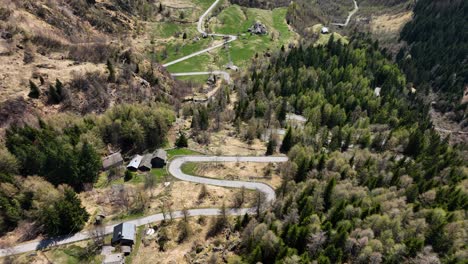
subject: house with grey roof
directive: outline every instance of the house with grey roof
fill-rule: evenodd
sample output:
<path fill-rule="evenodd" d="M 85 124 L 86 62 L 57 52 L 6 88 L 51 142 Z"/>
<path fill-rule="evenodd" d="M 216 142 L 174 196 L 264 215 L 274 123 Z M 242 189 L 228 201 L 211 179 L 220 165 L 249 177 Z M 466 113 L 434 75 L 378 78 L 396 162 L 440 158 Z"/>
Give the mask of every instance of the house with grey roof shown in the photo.
<path fill-rule="evenodd" d="M 141 160 L 141 162 L 139 166 L 139 170 L 144 171 L 150 171 L 152 168 L 152 163 L 151 163 L 153 156 L 153 154 L 149 153 L 151 154 L 145 154 Z"/>
<path fill-rule="evenodd" d="M 133 246 L 136 240 L 136 226 L 135 224 L 127 223 L 122 223 L 117 225 L 116 225 L 113 230 L 113 236 L 111 242 L 112 246 L 120 245 L 121 246 Z"/>
<path fill-rule="evenodd" d="M 104 171 L 120 166 L 124 163 L 124 161 L 120 152 L 116 152 L 118 153 L 114 153 L 102 159 L 102 168 Z"/>
<path fill-rule="evenodd" d="M 139 155 L 135 155 L 132 160 L 131 160 L 127 166 L 127 169 L 131 171 L 137 171 L 140 165 L 143 158 L 143 156 Z"/>
<path fill-rule="evenodd" d="M 167 153 L 165 150 L 161 149 L 157 149 L 152 155 L 151 164 L 153 168 L 162 168 L 166 165 L 167 161 Z"/>

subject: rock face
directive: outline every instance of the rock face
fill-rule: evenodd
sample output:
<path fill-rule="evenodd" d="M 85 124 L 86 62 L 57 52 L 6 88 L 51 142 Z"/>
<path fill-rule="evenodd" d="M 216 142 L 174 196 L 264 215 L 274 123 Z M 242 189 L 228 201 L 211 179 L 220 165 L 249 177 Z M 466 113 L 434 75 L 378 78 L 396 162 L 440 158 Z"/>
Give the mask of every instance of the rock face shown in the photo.
<path fill-rule="evenodd" d="M 263 23 L 256 21 L 253 26 L 248 29 L 248 33 L 249 32 L 253 34 L 264 35 L 268 33 L 266 26 L 262 24 Z"/>

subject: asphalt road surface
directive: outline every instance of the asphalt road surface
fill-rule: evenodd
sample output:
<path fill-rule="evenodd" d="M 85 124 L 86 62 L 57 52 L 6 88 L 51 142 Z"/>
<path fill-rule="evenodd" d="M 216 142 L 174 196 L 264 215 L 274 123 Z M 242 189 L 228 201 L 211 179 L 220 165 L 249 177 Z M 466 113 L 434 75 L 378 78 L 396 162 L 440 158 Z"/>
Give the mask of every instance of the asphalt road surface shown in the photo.
<path fill-rule="evenodd" d="M 169 163 L 169 172 L 175 177 L 181 180 L 204 184 L 235 188 L 239 188 L 243 187 L 260 191 L 265 193 L 267 202 L 272 202 L 275 198 L 275 193 L 273 188 L 266 184 L 254 182 L 221 180 L 199 177 L 186 174 L 182 172 L 181 167 L 185 162 L 269 162 L 285 162 L 289 159 L 286 157 L 276 157 L 270 156 L 266 157 L 224 156 L 182 156 L 176 158 Z M 0 249 L 0 257 L 24 253 L 31 251 L 39 250 L 54 246 L 67 244 L 89 239 L 95 236 L 95 231 L 85 230 L 70 236 L 66 236 L 25 243 L 9 248 Z M 135 224 L 136 226 L 140 226 L 164 220 L 171 218 L 167 212 L 166 215 L 159 213 L 127 221 L 126 222 Z M 215 216 L 220 215 L 220 208 L 205 208 L 203 209 L 192 209 L 188 210 L 190 216 Z M 255 210 L 252 208 L 244 208 L 240 209 L 227 209 L 228 215 L 243 215 L 247 213 L 253 214 Z M 106 234 L 111 234 L 116 223 L 102 228 L 101 233 Z M 172 213 L 172 218 L 183 218 L 182 211 L 176 211 Z"/>

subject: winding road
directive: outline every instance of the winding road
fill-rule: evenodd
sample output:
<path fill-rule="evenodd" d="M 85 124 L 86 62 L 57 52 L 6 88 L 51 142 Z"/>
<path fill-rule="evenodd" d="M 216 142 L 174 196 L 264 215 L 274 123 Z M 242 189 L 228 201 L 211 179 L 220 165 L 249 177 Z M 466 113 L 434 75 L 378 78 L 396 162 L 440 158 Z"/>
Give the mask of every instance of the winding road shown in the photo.
<path fill-rule="evenodd" d="M 207 178 L 190 175 L 183 173 L 181 168 L 184 163 L 189 162 L 254 162 L 256 163 L 285 162 L 289 159 L 284 156 L 270 156 L 266 157 L 244 156 L 183 156 L 173 159 L 168 166 L 168 171 L 175 177 L 181 180 L 197 183 L 211 185 L 234 188 L 239 188 L 244 187 L 248 189 L 257 190 L 266 194 L 266 202 L 271 202 L 275 200 L 275 192 L 273 188 L 268 185 L 263 183 L 244 181 L 235 181 Z M 89 230 L 85 230 L 70 236 L 65 236 L 37 241 L 25 243 L 9 248 L 0 249 L 0 257 L 25 253 L 31 251 L 39 250 L 54 246 L 62 245 L 90 239 L 94 236 L 94 232 Z M 128 221 L 126 222 L 140 226 L 164 220 L 165 218 L 169 218 L 168 214 L 159 213 Z M 188 210 L 190 216 L 215 216 L 220 215 L 220 208 L 203 208 L 201 209 L 192 209 Z M 247 213 L 252 214 L 256 211 L 252 208 L 243 208 L 241 209 L 228 209 L 227 213 L 234 216 L 243 215 Z M 101 232 L 104 234 L 112 234 L 115 224 L 104 226 Z M 172 213 L 172 218 L 183 218 L 182 211 L 176 211 Z"/>
<path fill-rule="evenodd" d="M 221 47 L 228 43 L 232 42 L 237 40 L 237 36 L 233 35 L 217 34 L 208 34 L 204 29 L 204 23 L 206 18 L 213 10 L 217 6 L 221 0 L 216 0 L 200 17 L 197 24 L 197 31 L 201 34 L 207 37 L 218 37 L 227 38 L 224 42 L 199 51 L 167 63 L 162 66 L 167 67 L 189 59 L 191 58 Z M 229 83 L 231 83 L 231 79 L 229 73 L 225 71 L 215 71 L 209 72 L 203 71 L 205 72 L 197 72 L 175 73 L 170 74 L 173 76 L 183 76 L 204 75 L 208 75 L 212 74 L 219 75 L 223 75 L 224 79 Z"/>
<path fill-rule="evenodd" d="M 346 23 L 332 23 L 330 24 L 338 26 L 342 27 L 346 27 L 349 23 L 352 17 L 359 9 L 358 5 L 356 1 L 357 0 L 353 0 L 354 4 L 354 9 L 351 11 L 350 11 L 348 16 L 345 22 Z"/>

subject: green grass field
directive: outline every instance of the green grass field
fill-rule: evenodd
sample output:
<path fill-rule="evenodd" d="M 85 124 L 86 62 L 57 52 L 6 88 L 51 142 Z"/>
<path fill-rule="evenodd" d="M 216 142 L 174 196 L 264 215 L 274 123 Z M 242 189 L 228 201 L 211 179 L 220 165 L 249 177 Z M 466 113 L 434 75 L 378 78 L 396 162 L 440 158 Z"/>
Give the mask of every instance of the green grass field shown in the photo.
<path fill-rule="evenodd" d="M 79 264 L 80 263 L 102 263 L 103 257 L 99 255 L 88 255 L 87 249 L 74 244 L 69 245 L 52 249 L 51 255 L 52 255 L 51 261 L 54 263 Z"/>
<path fill-rule="evenodd" d="M 266 10 L 254 8 L 247 8 L 236 5 L 229 5 L 220 12 L 216 17 L 212 18 L 207 26 L 212 32 L 224 34 L 239 34 L 239 40 L 230 43 L 229 53 L 234 64 L 242 68 L 248 65 L 257 52 L 260 55 L 268 50 L 274 51 L 294 40 L 296 37 L 296 33 L 290 31 L 285 19 L 287 8 L 279 8 L 272 10 Z M 155 23 L 153 33 L 156 40 L 156 45 L 168 55 L 163 60 L 160 51 L 158 57 L 161 63 L 166 63 L 211 46 L 213 41 L 211 38 L 201 39 L 197 42 L 192 39 L 200 34 L 196 31 L 196 23 L 188 24 L 177 24 L 173 22 L 163 22 L 161 23 Z M 224 70 L 225 65 L 229 62 L 229 55 L 226 49 L 219 48 L 210 52 L 191 58 L 187 60 L 168 67 L 169 72 L 185 72 L 219 70 Z M 255 21 L 259 21 L 267 26 L 269 34 L 264 36 L 251 35 L 246 31 Z M 205 83 L 207 76 L 196 76 L 194 77 L 181 77 L 180 80 L 190 80 L 200 83 Z M 204 9 L 208 8 L 213 2 L 212 0 L 193 0 L 194 3 Z M 187 32 L 188 35 L 186 40 L 182 40 L 182 37 L 177 38 L 171 38 L 177 32 Z M 164 42 L 160 39 L 166 39 Z"/>
<path fill-rule="evenodd" d="M 197 175 L 196 173 L 197 167 L 197 163 L 191 162 L 186 162 L 188 163 L 184 163 L 181 167 L 182 172 L 186 174 L 193 175 Z"/>
<path fill-rule="evenodd" d="M 189 149 L 183 148 L 177 148 L 173 149 L 167 150 L 168 158 L 170 159 L 174 157 L 174 156 L 187 155 L 201 155 L 201 153 Z"/>

